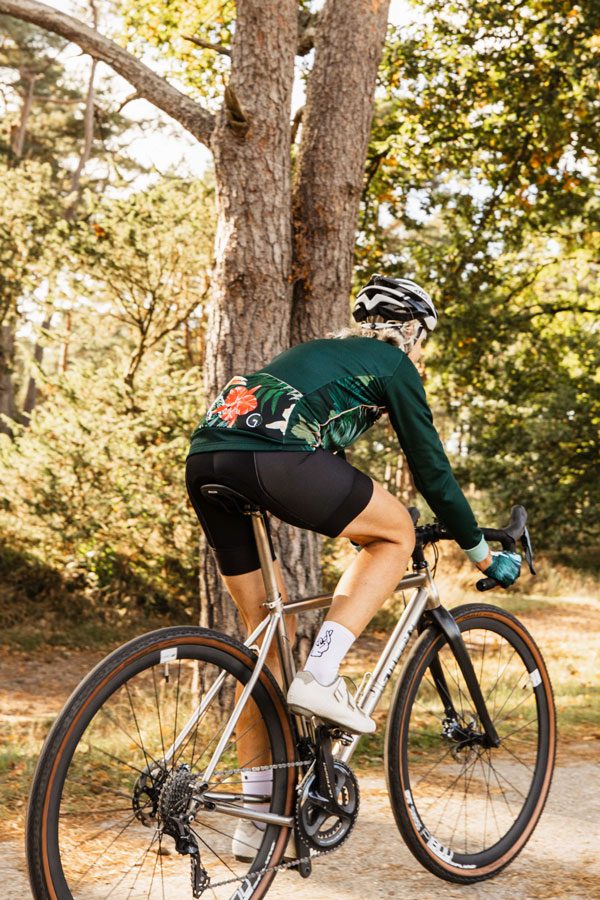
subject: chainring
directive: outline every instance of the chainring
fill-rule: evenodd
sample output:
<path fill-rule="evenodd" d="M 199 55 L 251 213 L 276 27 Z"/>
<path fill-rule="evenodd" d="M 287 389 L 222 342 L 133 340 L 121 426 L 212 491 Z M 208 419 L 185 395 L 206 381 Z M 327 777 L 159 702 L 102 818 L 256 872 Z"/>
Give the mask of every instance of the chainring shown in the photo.
<path fill-rule="evenodd" d="M 360 799 L 358 783 L 352 770 L 344 763 L 334 759 L 333 764 L 336 781 L 336 798 L 345 815 L 341 816 L 333 814 L 324 807 L 326 801 L 317 793 L 317 775 L 315 771 L 304 784 L 296 806 L 296 824 L 302 838 L 308 847 L 321 852 L 327 852 L 338 848 L 349 837 L 358 816 Z"/>

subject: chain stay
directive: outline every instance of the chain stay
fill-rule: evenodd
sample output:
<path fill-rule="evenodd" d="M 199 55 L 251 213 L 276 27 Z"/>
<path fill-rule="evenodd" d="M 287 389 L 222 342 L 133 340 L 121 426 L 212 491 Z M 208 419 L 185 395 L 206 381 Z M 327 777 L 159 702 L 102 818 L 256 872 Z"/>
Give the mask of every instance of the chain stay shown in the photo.
<path fill-rule="evenodd" d="M 284 862 L 274 866 L 266 866 L 259 870 L 245 875 L 224 880 L 208 885 L 212 889 L 235 883 L 242 882 L 248 878 L 260 877 L 272 871 L 276 872 L 293 868 L 317 858 L 333 852 L 338 848 L 334 848 L 318 851 L 313 849 L 308 856 Z M 213 774 L 223 777 L 227 777 L 249 771 L 270 771 L 274 769 L 295 768 L 309 765 L 315 760 L 305 760 L 284 763 L 220 771 L 217 771 Z"/>

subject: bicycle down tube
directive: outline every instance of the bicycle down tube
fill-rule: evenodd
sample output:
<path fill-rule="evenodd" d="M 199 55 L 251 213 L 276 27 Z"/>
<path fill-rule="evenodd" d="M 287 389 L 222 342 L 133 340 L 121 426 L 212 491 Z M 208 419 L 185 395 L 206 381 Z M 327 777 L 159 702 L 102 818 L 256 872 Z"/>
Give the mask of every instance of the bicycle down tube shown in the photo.
<path fill-rule="evenodd" d="M 267 612 L 265 618 L 244 643 L 250 648 L 264 632 L 264 637 L 252 675 L 241 694 L 203 775 L 205 781 L 210 781 L 217 767 L 221 755 L 228 744 L 244 707 L 260 675 L 272 643 L 275 638 L 281 666 L 285 694 L 295 674 L 295 665 L 285 625 L 285 616 L 307 611 L 327 609 L 331 604 L 334 595 L 326 594 L 284 603 L 280 595 L 270 549 L 266 525 L 262 513 L 251 513 L 252 522 L 267 599 L 264 605 Z M 438 594 L 429 569 L 425 568 L 404 576 L 398 586 L 397 591 L 415 590 L 388 640 L 372 672 L 365 677 L 356 698 L 357 705 L 369 715 L 373 713 L 426 608 L 434 609 L 440 605 Z M 189 733 L 220 686 L 222 677 L 211 688 L 207 696 L 194 712 L 165 755 L 166 761 L 170 759 Z M 349 742 L 340 747 L 338 757 L 343 763 L 349 763 L 361 737 L 356 734 Z M 299 735 L 306 736 L 310 725 L 303 716 L 294 715 Z M 260 821 L 262 816 L 257 812 L 253 816 Z"/>

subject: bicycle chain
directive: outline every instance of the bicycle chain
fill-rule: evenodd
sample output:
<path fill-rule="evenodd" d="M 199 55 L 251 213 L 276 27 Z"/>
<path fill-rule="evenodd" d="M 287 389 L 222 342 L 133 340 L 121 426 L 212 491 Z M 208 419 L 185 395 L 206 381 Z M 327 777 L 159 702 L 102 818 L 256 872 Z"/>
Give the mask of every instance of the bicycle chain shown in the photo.
<path fill-rule="evenodd" d="M 274 866 L 266 866 L 261 869 L 242 876 L 232 878 L 209 885 L 212 889 L 243 881 L 249 878 L 261 878 L 271 871 L 276 872 L 293 868 L 317 858 L 334 852 L 338 847 L 319 851 L 311 850 L 307 856 L 284 862 Z M 235 769 L 215 772 L 214 775 L 227 777 L 249 771 L 272 771 L 273 769 L 296 768 L 309 765 L 315 760 L 305 760 L 286 763 L 250 767 L 243 769 Z"/>

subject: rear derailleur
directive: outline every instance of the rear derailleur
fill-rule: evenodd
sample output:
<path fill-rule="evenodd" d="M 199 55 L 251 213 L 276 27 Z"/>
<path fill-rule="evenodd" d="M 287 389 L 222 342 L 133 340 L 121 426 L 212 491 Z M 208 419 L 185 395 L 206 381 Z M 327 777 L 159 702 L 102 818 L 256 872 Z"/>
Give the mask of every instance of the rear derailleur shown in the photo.
<path fill-rule="evenodd" d="M 189 855 L 191 864 L 191 879 L 193 898 L 200 898 L 210 882 L 210 876 L 202 865 L 198 841 L 190 826 L 195 816 L 189 810 L 195 784 L 189 766 L 181 765 L 167 777 L 160 792 L 157 814 L 162 835 L 168 835 L 174 839 L 177 852 L 183 855 Z"/>

